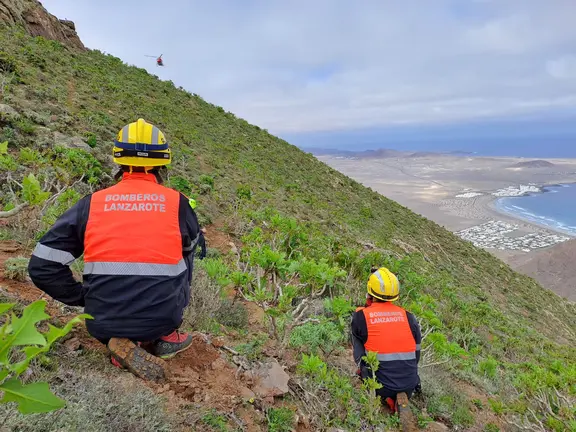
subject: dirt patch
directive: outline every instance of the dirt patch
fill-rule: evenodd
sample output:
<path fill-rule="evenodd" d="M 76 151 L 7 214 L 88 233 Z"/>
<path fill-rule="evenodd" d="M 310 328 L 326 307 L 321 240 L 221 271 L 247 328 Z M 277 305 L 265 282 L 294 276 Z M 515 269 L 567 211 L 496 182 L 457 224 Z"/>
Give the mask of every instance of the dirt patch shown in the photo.
<path fill-rule="evenodd" d="M 236 247 L 230 236 L 223 231 L 223 226 L 220 222 L 216 222 L 213 224 L 205 226 L 206 231 L 205 236 L 207 243 L 207 247 L 214 248 L 225 254 L 232 250 L 236 250 Z"/>
<path fill-rule="evenodd" d="M 149 384 L 157 393 L 164 394 L 170 399 L 182 399 L 222 411 L 230 413 L 252 394 L 245 383 L 243 375 L 236 373 L 236 368 L 230 365 L 218 349 L 211 345 L 203 335 L 196 333 L 193 337 L 193 343 L 190 349 L 177 355 L 174 359 L 167 361 L 169 370 L 169 383 L 162 385 Z"/>

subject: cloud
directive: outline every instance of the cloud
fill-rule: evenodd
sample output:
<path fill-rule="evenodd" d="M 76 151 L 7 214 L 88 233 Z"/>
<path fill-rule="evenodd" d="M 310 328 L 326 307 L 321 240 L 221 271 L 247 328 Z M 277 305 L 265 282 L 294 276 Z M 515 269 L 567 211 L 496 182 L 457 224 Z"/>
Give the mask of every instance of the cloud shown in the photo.
<path fill-rule="evenodd" d="M 546 69 L 549 75 L 557 79 L 576 79 L 576 55 L 566 55 L 556 59 L 548 61 L 546 65 Z"/>
<path fill-rule="evenodd" d="M 322 0 L 308 1 L 254 0 L 174 1 L 168 6 L 152 0 L 99 1 L 63 0 L 44 0 L 44 4 L 52 13 L 75 21 L 81 38 L 90 47 L 109 52 L 203 96 L 207 100 L 276 133 L 464 121 L 490 117 L 503 117 L 575 107 L 576 90 L 573 83 L 576 29 L 571 18 L 576 14 L 576 4 L 571 0 L 408 0 L 400 2 L 393 0 Z M 145 54 L 155 55 L 163 53 L 166 67 L 159 70 Z"/>

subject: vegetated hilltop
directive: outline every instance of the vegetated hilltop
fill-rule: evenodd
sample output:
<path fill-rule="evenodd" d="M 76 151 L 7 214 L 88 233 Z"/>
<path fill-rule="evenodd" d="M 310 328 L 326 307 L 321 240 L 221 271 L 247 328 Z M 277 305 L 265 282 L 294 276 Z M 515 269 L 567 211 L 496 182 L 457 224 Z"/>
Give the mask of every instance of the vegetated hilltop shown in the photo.
<path fill-rule="evenodd" d="M 158 125 L 171 141 L 175 154 L 167 184 L 198 199 L 200 223 L 208 227 L 210 258 L 197 266 L 192 299 L 185 326 L 222 336 L 237 354 L 229 359 L 249 369 L 254 361 L 275 355 L 291 374 L 290 392 L 281 402 L 255 396 L 236 402 L 222 382 L 194 387 L 195 381 L 218 375 L 215 368 L 170 386 L 169 404 L 177 419 L 163 411 L 163 398 L 154 396 L 139 380 L 118 377 L 97 348 L 69 354 L 58 351 L 36 367 L 36 375 L 47 376 L 56 392 L 70 403 L 59 416 L 42 415 L 24 419 L 9 406 L 0 405 L 1 415 L 14 430 L 33 425 L 38 430 L 70 430 L 90 423 L 97 430 L 168 430 L 232 430 L 242 424 L 246 430 L 289 431 L 299 417 L 299 430 L 323 430 L 331 425 L 348 430 L 380 430 L 396 422 L 374 411 L 371 393 L 357 383 L 345 336 L 351 305 L 362 303 L 371 265 L 386 265 L 399 275 L 402 285 L 401 304 L 418 315 L 424 332 L 422 371 L 424 394 L 414 400 L 421 425 L 434 419 L 454 428 L 482 430 L 514 430 L 512 424 L 562 431 L 575 427 L 574 390 L 576 375 L 576 306 L 541 288 L 534 280 L 516 273 L 495 257 L 332 169 L 310 155 L 197 96 L 99 51 L 72 50 L 55 41 L 29 36 L 22 28 L 0 28 L 0 144 L 0 179 L 0 210 L 19 210 L 0 227 L 0 240 L 17 240 L 18 247 L 29 250 L 51 223 L 83 195 L 112 183 L 111 143 L 121 126 L 140 117 Z M 246 300 L 231 303 L 230 295 Z M 17 289 L 30 289 L 28 284 L 20 283 Z"/>

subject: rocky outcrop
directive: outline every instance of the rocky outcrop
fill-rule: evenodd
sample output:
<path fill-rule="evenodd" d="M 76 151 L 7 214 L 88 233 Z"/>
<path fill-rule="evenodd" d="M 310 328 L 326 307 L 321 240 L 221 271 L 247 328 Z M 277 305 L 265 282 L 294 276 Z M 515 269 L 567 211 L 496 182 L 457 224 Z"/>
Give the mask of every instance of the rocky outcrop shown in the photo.
<path fill-rule="evenodd" d="M 48 12 L 38 0 L 0 0 L 0 25 L 22 25 L 31 36 L 41 36 L 45 38 L 58 41 L 71 48 L 85 50 L 86 49 L 78 36 L 73 21 L 61 20 Z"/>

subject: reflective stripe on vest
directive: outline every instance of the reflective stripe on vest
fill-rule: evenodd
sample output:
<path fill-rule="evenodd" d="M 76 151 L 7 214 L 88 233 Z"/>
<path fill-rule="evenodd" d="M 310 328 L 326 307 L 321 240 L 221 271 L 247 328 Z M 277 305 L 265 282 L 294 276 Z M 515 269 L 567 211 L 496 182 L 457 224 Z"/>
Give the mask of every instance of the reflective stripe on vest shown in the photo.
<path fill-rule="evenodd" d="M 365 344 L 365 349 L 368 351 L 376 352 L 380 361 L 415 360 L 417 347 L 407 318 L 406 311 L 390 302 L 374 302 L 370 306 L 363 309 L 368 331 L 368 338 Z"/>
<path fill-rule="evenodd" d="M 185 262 L 182 258 L 177 264 L 138 263 L 124 262 L 93 262 L 85 263 L 84 270 L 84 274 L 115 275 L 148 276 L 177 276 L 187 269 Z"/>
<path fill-rule="evenodd" d="M 93 194 L 91 198 L 89 215 L 85 235 L 84 274 L 151 276 L 177 276 L 187 269 L 182 254 L 182 239 L 179 223 L 179 214 L 180 194 L 176 191 L 158 184 L 153 174 L 136 173 L 125 176 L 121 183 Z"/>

